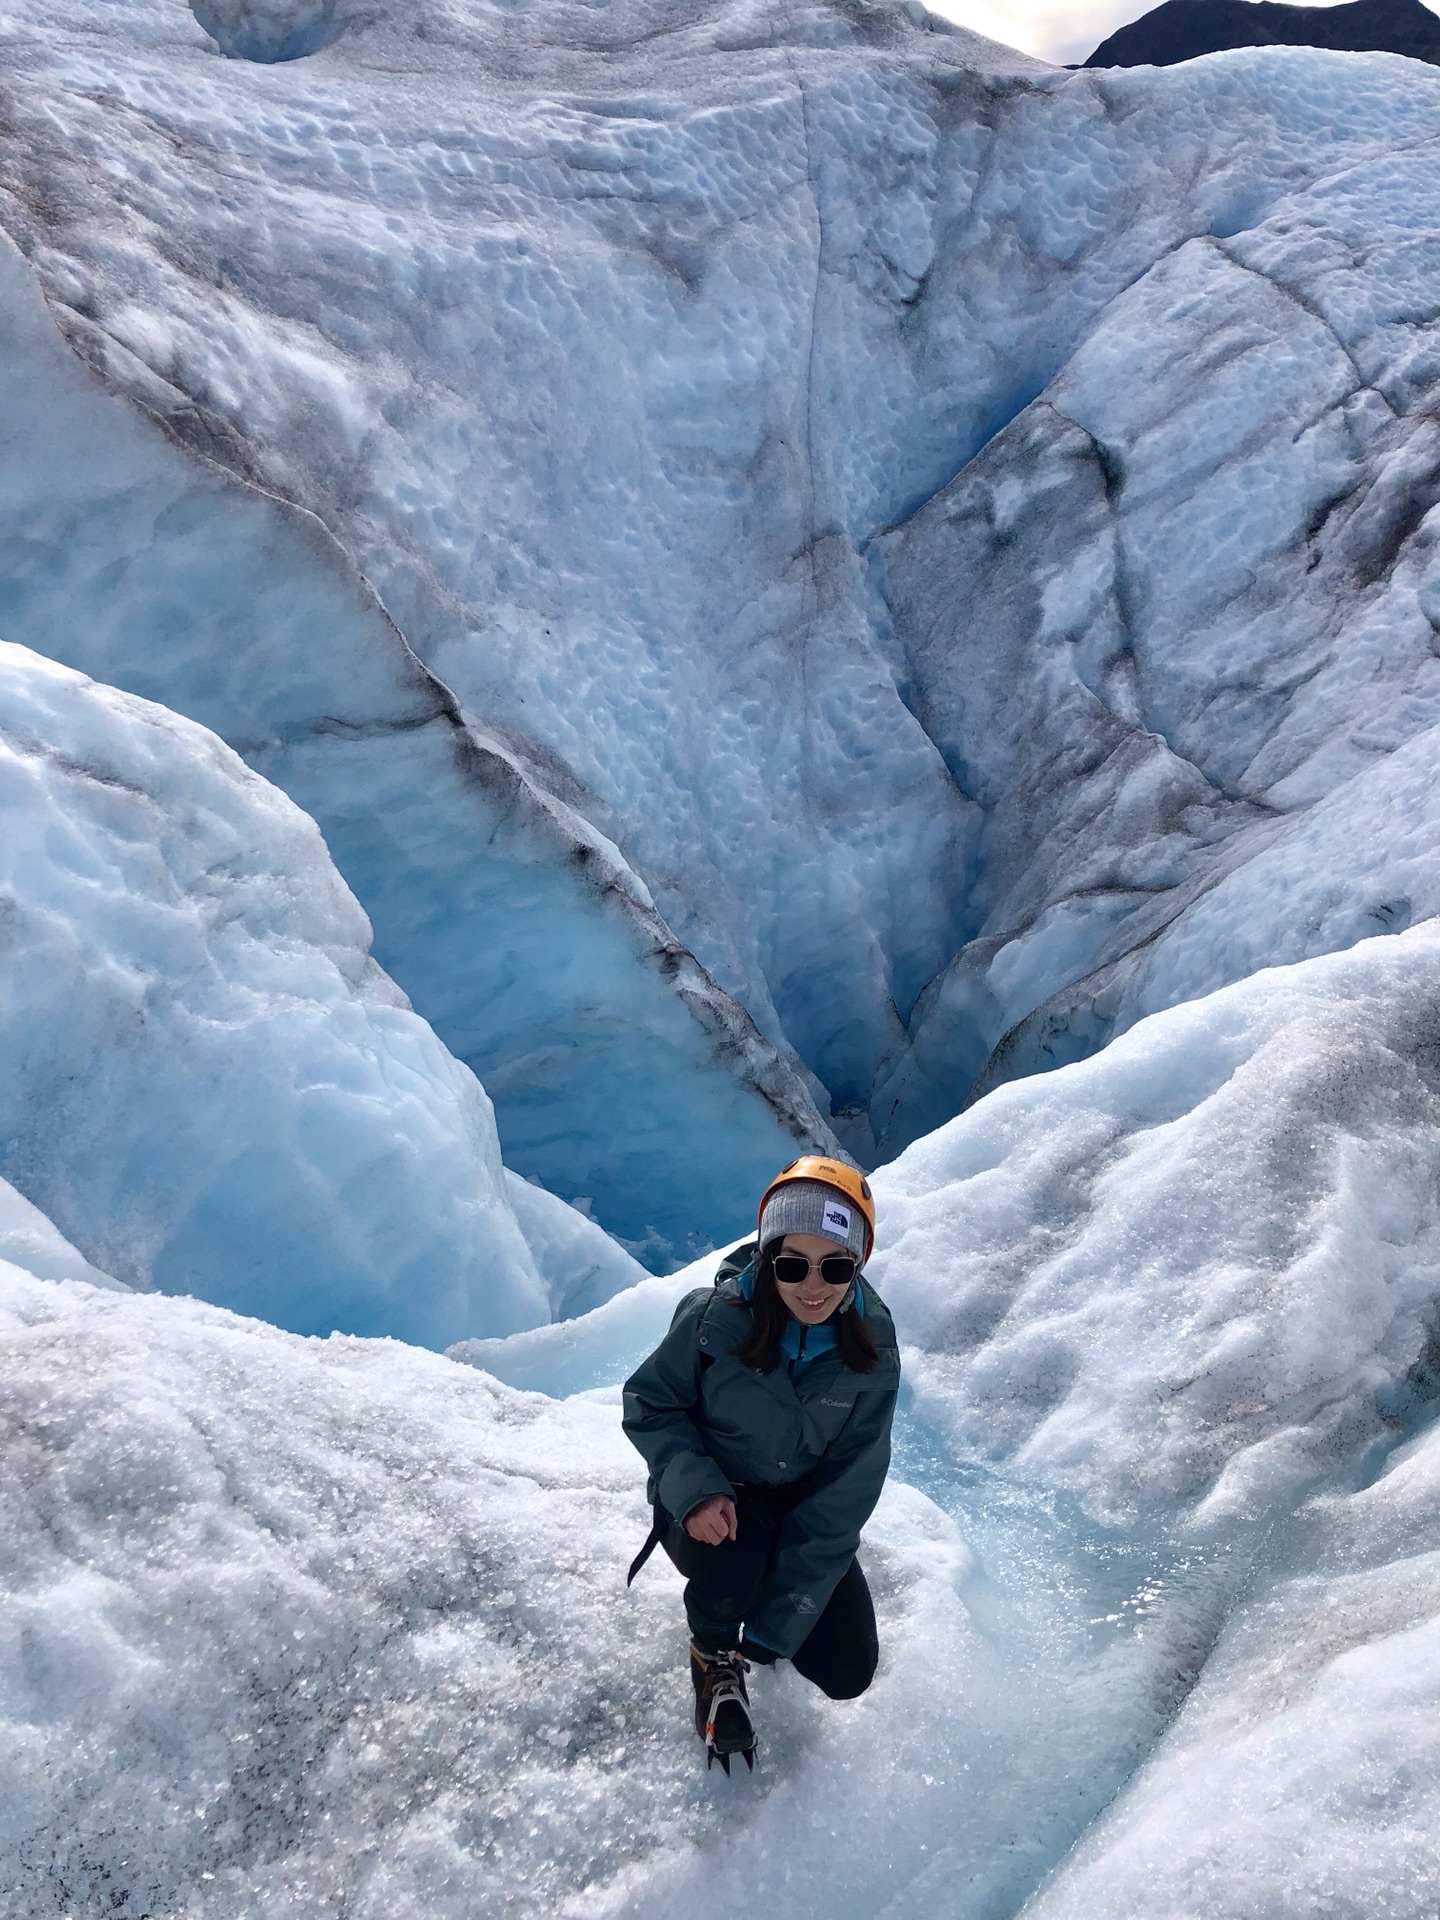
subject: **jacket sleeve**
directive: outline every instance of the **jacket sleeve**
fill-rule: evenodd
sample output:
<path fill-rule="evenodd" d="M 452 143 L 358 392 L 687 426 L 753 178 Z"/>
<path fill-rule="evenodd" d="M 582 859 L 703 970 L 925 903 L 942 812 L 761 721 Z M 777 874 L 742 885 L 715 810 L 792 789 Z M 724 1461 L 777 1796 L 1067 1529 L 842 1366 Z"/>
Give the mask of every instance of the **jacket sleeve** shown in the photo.
<path fill-rule="evenodd" d="M 699 1400 L 700 1354 L 696 1337 L 709 1295 L 709 1289 L 683 1303 L 664 1341 L 626 1381 L 623 1391 L 623 1429 L 647 1463 L 656 1497 L 671 1516 L 680 1522 L 702 1501 L 718 1493 L 733 1497 L 734 1489 L 725 1474 L 707 1452 L 695 1415 Z"/>
<path fill-rule="evenodd" d="M 787 1515 L 753 1621 L 747 1621 L 746 1633 L 784 1657 L 792 1657 L 806 1638 L 857 1550 L 861 1531 L 878 1501 L 888 1470 L 896 1389 L 862 1392 L 849 1421 L 815 1473 L 816 1485 Z"/>

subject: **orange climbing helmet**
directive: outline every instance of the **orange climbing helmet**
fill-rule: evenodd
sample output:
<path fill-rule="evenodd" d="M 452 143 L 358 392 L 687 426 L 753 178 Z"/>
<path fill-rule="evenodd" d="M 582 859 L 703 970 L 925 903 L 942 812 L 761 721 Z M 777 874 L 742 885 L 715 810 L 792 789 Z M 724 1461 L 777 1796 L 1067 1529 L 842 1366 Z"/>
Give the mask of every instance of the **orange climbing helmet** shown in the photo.
<path fill-rule="evenodd" d="M 836 1189 L 853 1203 L 863 1217 L 866 1228 L 864 1252 L 860 1260 L 861 1267 L 868 1260 L 874 1244 L 875 1216 L 872 1193 L 867 1180 L 857 1169 L 841 1162 L 814 1155 L 805 1155 L 788 1164 L 771 1182 L 762 1196 L 757 1211 L 757 1226 L 763 1217 L 767 1203 L 780 1187 L 794 1181 L 818 1182 Z"/>

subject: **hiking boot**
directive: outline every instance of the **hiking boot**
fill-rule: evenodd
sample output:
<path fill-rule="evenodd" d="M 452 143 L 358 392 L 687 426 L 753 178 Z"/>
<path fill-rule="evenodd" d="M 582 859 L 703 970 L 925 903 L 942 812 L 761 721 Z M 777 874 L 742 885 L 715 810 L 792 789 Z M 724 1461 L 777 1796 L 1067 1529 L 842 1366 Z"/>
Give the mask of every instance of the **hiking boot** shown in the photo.
<path fill-rule="evenodd" d="M 707 1749 L 707 1770 L 712 1760 L 718 1758 L 728 1776 L 732 1754 L 742 1754 L 753 1771 L 756 1738 L 750 1713 L 745 1677 L 749 1665 L 736 1649 L 706 1653 L 692 1642 L 690 1647 L 692 1679 L 695 1691 L 695 1726 Z"/>

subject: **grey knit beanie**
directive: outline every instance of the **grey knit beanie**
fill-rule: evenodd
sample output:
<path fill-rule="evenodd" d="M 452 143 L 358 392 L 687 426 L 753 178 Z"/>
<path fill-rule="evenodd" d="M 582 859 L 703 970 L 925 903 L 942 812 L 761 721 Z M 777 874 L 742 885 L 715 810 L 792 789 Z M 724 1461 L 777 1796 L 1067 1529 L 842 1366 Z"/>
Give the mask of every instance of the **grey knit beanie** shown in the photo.
<path fill-rule="evenodd" d="M 818 1180 L 788 1180 L 776 1189 L 765 1205 L 759 1221 L 759 1243 L 761 1250 L 790 1234 L 808 1234 L 826 1237 L 846 1247 L 860 1264 L 864 1260 L 868 1222 L 858 1206 L 842 1191 Z"/>

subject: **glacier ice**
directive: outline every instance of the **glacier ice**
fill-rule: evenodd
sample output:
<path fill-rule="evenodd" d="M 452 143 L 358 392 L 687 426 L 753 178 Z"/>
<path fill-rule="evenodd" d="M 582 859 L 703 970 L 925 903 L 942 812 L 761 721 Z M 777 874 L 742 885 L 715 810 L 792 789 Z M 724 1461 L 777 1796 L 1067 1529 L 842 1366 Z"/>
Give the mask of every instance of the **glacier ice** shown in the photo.
<path fill-rule="evenodd" d="M 1179 68 L 1065 75 L 957 31 L 935 31 L 921 9 L 632 0 L 540 6 L 338 7 L 309 58 L 219 58 L 189 10 L 140 0 L 121 15 L 27 0 L 12 15 L 11 122 L 0 140 L 0 209 L 73 345 L 174 439 L 316 514 L 559 840 L 604 847 L 602 897 L 632 917 L 624 965 L 592 975 L 615 1004 L 665 1004 L 634 940 L 650 903 L 708 974 L 699 1082 L 716 1087 L 734 1157 L 732 1205 L 778 1130 L 818 1138 L 817 1082 L 844 1140 L 882 1156 L 948 1117 L 987 1084 L 1089 1052 L 1181 991 L 1171 963 L 1225 981 L 1243 948 L 1257 963 L 1300 957 L 1419 916 L 1384 876 L 1336 870 L 1320 928 L 1307 944 L 1266 885 L 1235 878 L 1304 872 L 1318 835 L 1342 863 L 1350 850 L 1319 808 L 1430 729 L 1436 75 L 1393 57 L 1258 50 Z M 453 955 L 407 939 L 403 904 L 465 896 L 415 845 L 349 832 L 325 777 L 275 771 L 321 823 L 377 929 L 377 952 L 445 1040 L 478 1069 L 520 1170 L 685 1253 L 644 1146 L 620 1162 L 596 1139 L 566 1187 L 552 1097 L 644 1103 L 648 1015 L 614 1035 L 582 1019 L 583 992 L 548 1015 L 562 1041 L 477 1025 Z M 225 0 L 227 32 L 307 31 L 313 7 Z M 218 726 L 195 687 L 137 685 Z M 556 917 L 599 938 L 591 901 Z M 395 757 L 396 796 L 431 784 Z"/>
<path fill-rule="evenodd" d="M 108 395 L 61 342 L 22 261 L 0 236 L 0 305 L 7 347 L 0 431 L 0 633 L 209 725 L 311 814 L 376 928 L 376 954 L 455 1053 L 478 1071 L 496 1105 L 509 1164 L 570 1196 L 590 1196 L 600 1219 L 661 1265 L 726 1233 L 731 1195 L 750 1192 L 803 1143 L 830 1138 L 805 1085 L 677 942 L 616 850 L 563 803 L 537 789 L 501 743 L 464 722 L 447 690 L 424 670 L 316 519 L 183 455 Z"/>
<path fill-rule="evenodd" d="M 1440 1545 L 1436 1525 L 1440 1435 L 1433 1423 L 1389 1458 L 1382 1473 L 1354 1491 L 1326 1496 L 1301 1511 L 1287 1557 L 1298 1563 L 1258 1580 L 1223 1632 L 1184 1708 L 1115 1809 L 1104 1817 L 1034 1906 L 1036 1920 L 1180 1917 L 1202 1920 L 1242 1910 L 1367 1915 L 1388 1912 L 1419 1915 L 1433 1909 L 1440 1885 L 1434 1842 L 1440 1795 L 1434 1728 L 1440 1697 Z"/>
<path fill-rule="evenodd" d="M 331 864 L 315 824 L 202 727 L 8 643 L 0 643 L 0 890 L 5 904 L 5 990 L 0 1000 L 0 1170 L 102 1269 L 133 1285 L 197 1294 L 302 1331 L 379 1331 L 438 1346 L 465 1335 L 508 1331 L 550 1318 L 547 1290 L 510 1203 L 489 1103 L 472 1073 L 449 1055 L 369 956 L 369 924 Z M 555 1243 L 546 1204 L 600 1246 L 595 1278 L 635 1264 L 553 1195 L 536 1195 L 526 1214 Z"/>
<path fill-rule="evenodd" d="M 39 1278 L 50 1280 L 78 1280 L 109 1291 L 129 1291 L 125 1284 L 91 1265 L 59 1232 L 51 1220 L 7 1182 L 0 1180 L 0 1260 Z"/>
<path fill-rule="evenodd" d="M 1198 1536 L 1284 1511 L 1371 1449 L 1386 1449 L 1429 1393 L 1440 1226 L 1440 1107 L 1436 1081 L 1440 923 L 1255 977 L 1149 1018 L 1088 1062 L 1000 1089 L 874 1176 L 887 1229 L 871 1266 L 907 1337 L 922 1349 L 908 1369 L 917 1410 L 955 1447 L 1069 1495 L 1099 1520 L 1183 1519 Z"/>
<path fill-rule="evenodd" d="M 913 1023 L 915 1044 L 885 1093 L 900 1138 L 942 1119 L 956 1074 L 981 1085 L 1089 1052 L 1142 1013 L 1206 991 L 1266 964 L 1338 948 L 1434 912 L 1437 899 L 1416 858 L 1440 734 L 1440 675 L 1429 616 L 1436 436 L 1399 389 L 1395 338 L 1349 347 L 1278 238 L 1314 212 L 1299 195 L 1274 217 L 1275 236 L 1189 240 L 1119 297 L 1045 393 L 885 546 L 888 587 L 930 733 L 987 808 L 985 876 L 974 897 L 981 931 L 927 990 Z M 1355 167 L 1325 211 L 1375 228 L 1394 221 L 1388 171 Z M 972 672 L 965 642 L 976 584 L 996 610 L 986 671 Z M 1226 315 L 1213 340 L 1196 333 L 1198 315 Z"/>
<path fill-rule="evenodd" d="M 695 1767 L 673 1580 L 661 1574 L 625 1598 L 624 1565 L 645 1525 L 642 1491 L 614 1407 L 531 1396 L 412 1348 L 340 1337 L 308 1342 L 195 1302 L 47 1284 L 0 1266 L 0 1423 L 8 1469 L 0 1496 L 5 1602 L 0 1614 L 0 1913 L 35 1920 L 81 1911 L 218 1915 L 347 1912 L 389 1919 L 580 1913 L 597 1894 L 622 1907 L 674 1873 L 679 1855 L 721 1856 L 733 1842 L 735 1811 Z M 905 1645 L 907 1623 L 922 1628 L 890 1689 L 890 1711 L 904 1713 L 925 1689 L 921 1641 L 963 1631 L 952 1582 L 967 1558 L 949 1522 L 921 1495 L 896 1489 L 880 1514 L 872 1547 L 885 1623 Z M 837 1797 L 847 1771 L 814 1706 L 785 1675 L 767 1692 L 774 1757 L 756 1780 L 762 1791 L 798 1767 Z M 876 1703 L 850 1717 L 853 1731 L 880 1733 L 885 1719 Z"/>
<path fill-rule="evenodd" d="M 509 1335 L 473 1338 L 453 1343 L 446 1351 L 450 1359 L 479 1368 L 513 1387 L 563 1398 L 587 1392 L 618 1398 L 618 1386 L 660 1342 L 680 1301 L 695 1288 L 710 1285 L 724 1255 L 743 1243 L 739 1239 L 726 1248 L 716 1249 L 669 1275 L 649 1275 L 600 1304 Z"/>
<path fill-rule="evenodd" d="M 344 15 L 338 13 L 337 0 L 191 0 L 191 12 L 225 56 L 267 64 L 309 57 L 329 44 L 344 29 Z"/>
<path fill-rule="evenodd" d="M 616 1295 L 642 1285 L 648 1277 L 645 1268 L 578 1207 L 561 1200 L 533 1180 L 525 1180 L 508 1168 L 504 1170 L 504 1194 L 545 1284 L 552 1320 L 560 1321 L 588 1312 Z"/>
<path fill-rule="evenodd" d="M 19 0 L 6 10 L 0 152 L 0 633 L 126 692 L 5 652 L 52 731 L 70 700 L 118 755 L 160 730 L 193 797 L 197 736 L 215 808 L 125 837 L 164 768 L 114 786 L 68 749 L 28 768 L 64 829 L 5 845 L 42 938 L 103 959 L 73 996 L 52 946 L 26 978 L 81 1012 L 9 1027 L 5 1169 L 56 1228 L 1 1187 L 0 1853 L 5 1920 L 83 1912 L 625 1915 L 776 1910 L 828 1920 L 1337 1913 L 1433 1920 L 1438 1092 L 1436 811 L 1438 75 L 1388 58 L 1245 52 L 1171 71 L 1065 75 L 882 3 L 388 0 Z M 754 1782 L 707 1782 L 693 1764 L 673 1575 L 620 1586 L 645 1522 L 615 1385 L 712 1262 L 645 1281 L 589 1212 L 657 1267 L 737 1235 L 762 1177 L 826 1127 L 879 1168 L 880 1281 L 908 1345 L 895 1479 L 865 1543 L 887 1649 L 873 1694 L 830 1710 L 783 1674 L 757 1676 L 766 1748 Z M 222 1187 L 204 1288 L 125 1168 L 183 1130 L 186 1209 L 237 1142 L 199 1086 L 208 1064 L 245 1082 L 238 1115 L 296 1118 L 272 1076 L 318 1060 L 357 1130 L 325 1126 L 335 1265 L 284 1206 L 254 1287 L 226 1293 L 238 1196 Z M 160 847 L 195 856 L 198 971 L 166 975 L 172 900 L 138 884 Z M 452 1352 L 282 1334 L 225 1304 L 325 1332 L 327 1271 L 348 1329 L 394 1327 Z M 253 872 L 206 855 L 248 794 L 244 845 L 276 856 L 236 917 L 204 918 Z M 157 998 L 139 1051 L 90 1044 L 142 975 Z M 359 1239 L 458 1279 L 450 1302 L 353 1255 Z M 172 1045 L 200 990 L 207 1032 L 245 999 L 239 1045 Z M 514 1257 L 475 1291 L 475 1206 Z M 191 1285 L 219 1305 L 99 1287 L 90 1259 L 136 1284 Z M 97 895 L 61 855 L 75 835 L 124 888 Z M 410 1159 L 398 1218 L 365 1148 Z M 377 955 L 429 1027 L 364 962 L 367 912 Z M 55 1051 L 23 1100 L 34 1034 Z"/>
<path fill-rule="evenodd" d="M 1266 1582 L 1229 1624 L 1177 1721 L 1127 1794 L 1033 1905 L 1035 1919 L 1211 1920 L 1237 1911 L 1361 1915 L 1389 1912 L 1420 1915 L 1432 1910 L 1440 1884 L 1433 1839 L 1440 1800 L 1433 1725 L 1440 1700 L 1440 1556 L 1434 1532 L 1436 1451 L 1434 1430 L 1380 1482 L 1317 1517 L 1317 1567 Z M 1388 1530 L 1372 1525 L 1388 1504 Z M 1410 1482 L 1398 1500 L 1392 1481 Z"/>
<path fill-rule="evenodd" d="M 813 1919 L 1432 1911 L 1440 931 L 1431 925 L 1310 960 L 1142 1020 L 1095 1059 L 1001 1089 L 876 1175 L 881 1251 L 913 1391 L 898 1430 L 897 1472 L 863 1546 L 881 1614 L 883 1667 L 872 1694 L 839 1709 L 784 1672 L 756 1676 L 764 1743 L 754 1783 L 721 1782 L 695 1765 L 677 1579 L 662 1561 L 626 1593 L 623 1571 L 646 1523 L 639 1467 L 618 1427 L 615 1374 L 687 1280 L 653 1277 L 583 1317 L 495 1343 L 569 1399 L 391 1343 L 300 1339 L 191 1301 L 44 1282 L 0 1269 L 0 1851 L 32 1876 L 1 1912 L 46 1920 L 121 1891 L 133 1912 L 658 1916 L 772 1906 Z"/>

